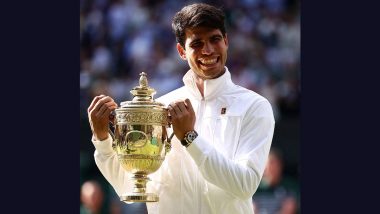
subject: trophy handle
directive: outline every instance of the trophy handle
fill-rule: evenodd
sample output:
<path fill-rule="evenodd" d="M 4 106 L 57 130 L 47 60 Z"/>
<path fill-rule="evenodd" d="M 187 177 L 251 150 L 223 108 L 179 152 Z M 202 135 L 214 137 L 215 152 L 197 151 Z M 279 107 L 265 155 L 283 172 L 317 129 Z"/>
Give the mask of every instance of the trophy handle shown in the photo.
<path fill-rule="evenodd" d="M 112 139 L 112 148 L 115 149 L 116 147 L 116 140 L 114 132 L 111 130 L 111 127 L 114 125 L 110 124 L 108 130 L 109 133 Z"/>
<path fill-rule="evenodd" d="M 166 141 L 165 144 L 165 155 L 169 152 L 170 152 L 172 146 L 171 145 L 171 139 L 172 139 L 174 135 L 174 131 L 170 136 L 170 137 L 168 136 Z M 167 117 L 167 120 L 168 118 L 166 128 L 171 128 L 171 117 L 169 114 Z M 167 107 L 165 110 L 168 112 L 168 111 Z"/>
<path fill-rule="evenodd" d="M 112 148 L 114 149 L 116 148 L 115 133 L 116 129 L 115 131 L 115 124 L 116 116 L 115 118 L 116 112 L 114 111 L 112 111 L 109 116 L 109 124 L 108 131 L 112 139 Z"/>
<path fill-rule="evenodd" d="M 169 151 L 170 153 L 171 147 L 171 139 L 172 139 L 174 135 L 174 131 L 170 136 L 171 137 L 168 137 L 166 142 L 165 145 L 165 156 Z"/>

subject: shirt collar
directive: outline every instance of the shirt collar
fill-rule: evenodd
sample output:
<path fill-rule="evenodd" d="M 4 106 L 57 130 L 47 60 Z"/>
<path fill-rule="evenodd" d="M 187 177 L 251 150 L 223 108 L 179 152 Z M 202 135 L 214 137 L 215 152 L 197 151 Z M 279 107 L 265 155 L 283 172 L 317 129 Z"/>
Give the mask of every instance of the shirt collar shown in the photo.
<path fill-rule="evenodd" d="M 231 75 L 227 67 L 225 65 L 225 73 L 221 76 L 215 79 L 209 79 L 204 81 L 204 99 L 207 100 L 214 98 L 222 94 L 228 86 L 233 85 L 231 78 Z M 194 72 L 191 69 L 184 75 L 183 80 L 185 86 L 196 99 L 202 99 L 202 96 L 196 84 L 195 76 Z"/>

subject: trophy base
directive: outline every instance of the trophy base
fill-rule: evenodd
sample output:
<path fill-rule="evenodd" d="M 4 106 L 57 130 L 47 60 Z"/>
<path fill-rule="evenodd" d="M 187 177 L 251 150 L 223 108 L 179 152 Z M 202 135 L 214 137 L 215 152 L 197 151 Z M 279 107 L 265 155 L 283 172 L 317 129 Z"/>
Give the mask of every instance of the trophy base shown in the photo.
<path fill-rule="evenodd" d="M 120 195 L 120 200 L 127 203 L 136 202 L 158 202 L 159 200 L 159 198 L 156 194 L 152 193 L 129 193 L 129 194 L 121 196 Z"/>

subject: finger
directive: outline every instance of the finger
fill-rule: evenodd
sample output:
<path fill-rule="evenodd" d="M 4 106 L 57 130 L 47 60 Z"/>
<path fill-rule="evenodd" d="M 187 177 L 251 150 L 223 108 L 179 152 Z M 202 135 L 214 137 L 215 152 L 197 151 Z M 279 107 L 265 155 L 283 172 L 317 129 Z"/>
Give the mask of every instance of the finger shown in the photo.
<path fill-rule="evenodd" d="M 194 110 L 191 103 L 189 99 L 187 98 L 185 101 L 186 106 L 189 112 L 194 113 Z"/>
<path fill-rule="evenodd" d="M 109 118 L 110 115 L 112 111 L 116 109 L 114 106 L 112 106 L 108 108 L 99 116 L 102 118 Z"/>
<path fill-rule="evenodd" d="M 112 122 L 114 120 L 116 116 L 116 112 L 115 111 L 118 107 L 117 103 L 114 102 L 113 101 L 111 106 L 113 110 L 111 112 L 109 116 L 109 118 Z"/>
<path fill-rule="evenodd" d="M 185 105 L 185 102 L 181 101 L 182 102 L 177 103 L 177 105 L 181 112 L 184 113 L 188 112 L 188 111 Z"/>
<path fill-rule="evenodd" d="M 113 101 L 109 101 L 111 102 L 104 103 L 100 108 L 96 115 L 99 117 L 101 117 L 105 115 L 105 113 L 104 115 L 105 111 L 110 109 L 109 113 L 105 116 L 109 116 L 110 112 L 114 110 L 115 108 L 116 110 L 116 106 L 114 102 Z"/>
<path fill-rule="evenodd" d="M 118 105 L 113 101 L 108 102 L 106 103 L 109 108 L 111 108 L 111 107 L 116 109 L 117 107 L 118 109 Z"/>
<path fill-rule="evenodd" d="M 98 117 L 102 117 L 100 116 L 103 115 L 103 114 L 108 108 L 107 104 L 103 104 L 96 113 L 95 115 Z"/>
<path fill-rule="evenodd" d="M 114 102 L 114 101 L 111 97 L 107 96 L 104 97 L 99 100 L 99 103 L 107 104 L 106 103 Z"/>
<path fill-rule="evenodd" d="M 176 115 L 176 113 L 171 105 L 169 103 L 168 108 L 169 115 L 172 117 L 175 117 Z"/>
<path fill-rule="evenodd" d="M 109 123 L 108 122 L 108 117 L 111 111 L 109 110 L 111 109 L 105 109 L 107 110 L 103 111 L 103 113 L 98 115 L 101 120 L 101 121 Z"/>
<path fill-rule="evenodd" d="M 175 111 L 171 105 L 169 105 L 168 108 L 170 116 L 169 115 L 170 122 L 171 124 L 175 124 L 175 121 L 177 117 L 177 115 Z"/>
<path fill-rule="evenodd" d="M 170 105 L 174 111 L 176 115 L 176 117 L 178 117 L 182 114 L 180 109 L 177 104 L 177 103 L 174 102 L 170 104 Z"/>
<path fill-rule="evenodd" d="M 97 103 L 99 99 L 103 98 L 105 95 L 98 95 L 100 96 L 96 96 L 92 101 L 89 107 L 88 108 L 88 113 L 91 112 L 91 111 L 94 107 L 96 103 Z"/>
<path fill-rule="evenodd" d="M 96 112 L 100 111 L 99 110 L 102 106 L 104 104 L 108 102 L 114 102 L 112 98 L 108 96 L 106 96 L 102 98 L 95 104 L 94 111 Z"/>
<path fill-rule="evenodd" d="M 91 109 L 89 107 L 89 113 L 93 112 L 94 111 L 98 111 L 99 108 L 102 104 L 101 100 L 106 97 L 105 95 L 102 95 L 95 97 L 92 104 Z"/>

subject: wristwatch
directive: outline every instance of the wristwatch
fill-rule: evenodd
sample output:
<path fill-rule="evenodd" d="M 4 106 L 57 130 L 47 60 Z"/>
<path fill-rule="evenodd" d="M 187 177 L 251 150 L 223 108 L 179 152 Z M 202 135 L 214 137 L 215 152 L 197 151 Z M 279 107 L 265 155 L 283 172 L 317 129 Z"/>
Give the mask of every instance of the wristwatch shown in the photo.
<path fill-rule="evenodd" d="M 194 140 L 198 135 L 199 134 L 195 131 L 194 130 L 187 132 L 185 135 L 184 139 L 182 141 L 181 139 L 181 144 L 186 147 L 188 147 Z"/>

